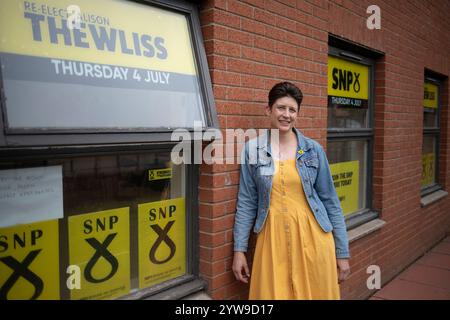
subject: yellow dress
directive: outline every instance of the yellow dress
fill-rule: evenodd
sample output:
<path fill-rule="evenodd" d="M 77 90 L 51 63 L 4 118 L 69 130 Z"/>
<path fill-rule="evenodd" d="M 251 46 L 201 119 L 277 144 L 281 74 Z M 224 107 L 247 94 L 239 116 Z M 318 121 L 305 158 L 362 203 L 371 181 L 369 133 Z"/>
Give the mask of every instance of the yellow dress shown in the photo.
<path fill-rule="evenodd" d="M 276 170 L 272 186 L 269 212 L 262 230 L 258 235 L 253 262 L 250 285 L 249 300 L 262 299 L 266 300 L 283 299 L 340 299 L 334 241 L 332 233 L 325 233 L 318 224 L 307 202 L 295 164 L 295 159 L 275 161 Z"/>

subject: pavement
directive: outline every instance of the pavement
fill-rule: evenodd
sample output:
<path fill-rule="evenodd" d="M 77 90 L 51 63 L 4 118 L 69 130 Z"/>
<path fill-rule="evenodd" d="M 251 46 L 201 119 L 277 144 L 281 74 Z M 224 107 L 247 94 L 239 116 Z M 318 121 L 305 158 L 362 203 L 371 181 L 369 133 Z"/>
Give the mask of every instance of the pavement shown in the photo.
<path fill-rule="evenodd" d="M 448 236 L 435 246 L 423 256 L 398 275 L 369 298 L 369 300 L 450 300 L 450 236 Z"/>

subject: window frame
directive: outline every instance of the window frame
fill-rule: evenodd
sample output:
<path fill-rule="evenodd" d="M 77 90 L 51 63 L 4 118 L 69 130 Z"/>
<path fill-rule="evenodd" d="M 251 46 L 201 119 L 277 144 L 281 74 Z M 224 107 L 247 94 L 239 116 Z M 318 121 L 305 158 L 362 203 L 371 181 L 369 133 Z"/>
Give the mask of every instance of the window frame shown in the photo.
<path fill-rule="evenodd" d="M 441 92 L 442 88 L 442 84 L 439 80 L 425 72 L 424 80 L 424 84 L 427 82 L 437 86 L 438 91 L 437 104 L 438 102 L 437 111 L 437 115 L 436 120 L 437 126 L 433 127 L 424 127 L 422 122 L 422 148 L 425 135 L 426 136 L 431 136 L 436 139 L 435 166 L 435 181 L 433 184 L 423 187 L 421 185 L 420 192 L 422 198 L 434 192 L 443 189 L 439 182 L 439 170 L 440 142 L 441 128 L 440 124 L 441 116 L 442 97 Z M 423 113 L 423 106 L 422 104 L 422 115 Z"/>
<path fill-rule="evenodd" d="M 172 129 L 163 128 L 119 129 L 103 129 L 89 128 L 54 130 L 56 129 L 11 129 L 7 127 L 6 99 L 2 75 L 0 71 L 0 147 L 25 146 L 39 146 L 68 145 L 116 143 L 170 142 Z M 212 87 L 199 19 L 198 9 L 196 5 L 182 0 L 128 0 L 128 1 L 152 6 L 157 8 L 182 14 L 186 17 L 190 34 L 192 47 L 198 73 L 199 85 L 204 108 L 205 125 L 202 129 L 203 131 L 209 128 L 219 128 Z M 191 132 L 195 131 L 193 127 L 181 128 Z"/>
<path fill-rule="evenodd" d="M 329 38 L 329 46 L 328 55 L 355 63 L 363 64 L 369 67 L 369 88 L 368 111 L 368 128 L 361 128 L 357 129 L 353 128 L 327 128 L 327 144 L 331 141 L 349 141 L 360 140 L 367 141 L 367 155 L 366 200 L 366 207 L 358 210 L 345 217 L 346 224 L 348 229 L 354 228 L 369 221 L 379 217 L 379 213 L 372 209 L 373 195 L 372 197 L 373 184 L 372 186 L 373 178 L 374 132 L 374 109 L 375 105 L 374 100 L 375 72 L 375 60 L 368 57 L 367 49 L 360 49 L 354 48 L 349 44 L 334 38 Z"/>

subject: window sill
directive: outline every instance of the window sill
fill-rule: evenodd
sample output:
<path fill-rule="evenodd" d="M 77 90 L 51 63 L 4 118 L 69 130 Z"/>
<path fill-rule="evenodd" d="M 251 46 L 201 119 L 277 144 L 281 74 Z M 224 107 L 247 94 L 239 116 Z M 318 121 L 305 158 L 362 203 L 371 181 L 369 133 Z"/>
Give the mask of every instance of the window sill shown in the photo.
<path fill-rule="evenodd" d="M 386 222 L 380 219 L 374 219 L 353 229 L 349 231 L 348 232 L 349 243 L 350 243 L 366 236 L 382 228 L 386 223 Z"/>
<path fill-rule="evenodd" d="M 212 298 L 207 294 L 205 290 L 202 290 L 202 291 L 191 294 L 190 295 L 183 298 L 181 299 L 184 300 L 212 300 Z"/>
<path fill-rule="evenodd" d="M 438 190 L 421 198 L 420 204 L 421 202 L 421 207 L 425 207 L 434 203 L 441 199 L 447 197 L 449 193 L 443 190 Z"/>
<path fill-rule="evenodd" d="M 163 291 L 159 293 L 145 298 L 145 300 L 173 300 L 186 299 L 203 300 L 207 298 L 202 298 L 206 295 L 204 293 L 201 298 L 197 294 L 204 291 L 207 286 L 207 282 L 201 279 L 195 279 L 195 280 L 173 287 L 167 290 Z"/>

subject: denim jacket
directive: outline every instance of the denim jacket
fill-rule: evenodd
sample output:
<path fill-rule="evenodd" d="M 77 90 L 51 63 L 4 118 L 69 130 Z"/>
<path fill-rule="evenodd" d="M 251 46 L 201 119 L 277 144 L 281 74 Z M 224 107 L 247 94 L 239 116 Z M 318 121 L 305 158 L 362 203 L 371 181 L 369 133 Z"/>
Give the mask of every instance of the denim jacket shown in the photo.
<path fill-rule="evenodd" d="M 269 140 L 271 135 L 264 134 L 247 142 L 242 150 L 241 163 L 240 182 L 234 228 L 234 251 L 247 251 L 249 237 L 252 226 L 255 233 L 260 233 L 267 217 L 270 205 L 270 195 L 272 187 L 272 180 L 275 168 L 271 155 Z M 336 254 L 336 258 L 350 258 L 348 239 L 344 217 L 331 175 L 326 155 L 320 144 L 313 140 L 306 137 L 294 128 L 298 143 L 296 157 L 296 166 L 299 173 L 307 201 L 318 223 L 324 232 L 332 232 L 334 237 Z"/>

